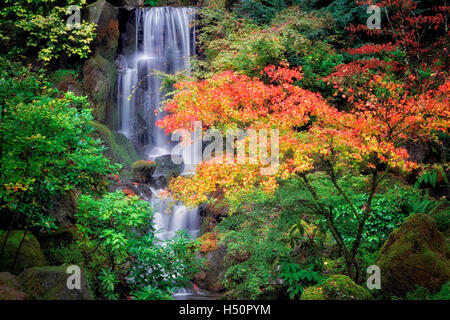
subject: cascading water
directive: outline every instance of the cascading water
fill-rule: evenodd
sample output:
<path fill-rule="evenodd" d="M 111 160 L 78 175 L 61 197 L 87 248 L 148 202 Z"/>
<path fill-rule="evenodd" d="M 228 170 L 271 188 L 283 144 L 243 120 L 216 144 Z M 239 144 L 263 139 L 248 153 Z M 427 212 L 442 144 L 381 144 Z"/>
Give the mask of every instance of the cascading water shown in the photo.
<path fill-rule="evenodd" d="M 157 7 L 159 8 L 139 8 L 134 11 L 135 29 L 127 32 L 127 39 L 135 37 L 135 41 L 128 41 L 119 58 L 120 69 L 118 83 L 119 132 L 123 133 L 133 144 L 141 157 L 152 160 L 170 153 L 172 145 L 163 131 L 154 124 L 164 116 L 164 112 L 155 113 L 161 106 L 162 95 L 161 90 L 161 80 L 154 74 L 155 70 L 170 74 L 182 71 L 189 73 L 190 69 L 190 58 L 195 52 L 195 31 L 192 23 L 195 13 L 193 8 Z M 160 198 L 161 189 L 152 189 L 153 196 L 150 200 L 156 212 L 154 218 L 155 228 L 162 231 L 157 236 L 162 240 L 170 238 L 179 230 L 184 230 L 194 238 L 198 237 L 200 226 L 200 220 L 198 209 L 189 209 L 180 204 L 174 206 L 167 212 L 170 199 L 166 198 Z M 184 165 L 185 171 L 188 166 Z"/>

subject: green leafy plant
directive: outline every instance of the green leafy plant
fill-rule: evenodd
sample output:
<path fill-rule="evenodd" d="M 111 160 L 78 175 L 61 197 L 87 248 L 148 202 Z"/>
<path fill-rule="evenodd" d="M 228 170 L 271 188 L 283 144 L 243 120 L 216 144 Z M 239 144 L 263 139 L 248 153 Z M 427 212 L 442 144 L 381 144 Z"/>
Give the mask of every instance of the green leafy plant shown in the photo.
<path fill-rule="evenodd" d="M 203 261 L 194 257 L 198 245 L 186 235 L 181 233 L 165 242 L 160 241 L 156 236 L 152 221 L 153 217 L 153 211 L 148 202 L 141 200 L 136 196 L 127 196 L 121 191 L 106 194 L 103 198 L 97 199 L 89 195 L 81 195 L 79 201 L 79 210 L 77 216 L 77 227 L 82 236 L 78 244 L 84 255 L 84 263 L 97 281 L 97 292 L 102 296 L 109 299 L 116 299 L 123 296 L 130 290 L 136 293 L 139 298 L 169 296 L 175 289 L 188 286 L 194 274 L 199 271 Z M 148 288 L 153 288 L 153 293 L 160 292 L 160 295 L 150 295 L 146 293 Z"/>
<path fill-rule="evenodd" d="M 89 45 L 94 38 L 95 34 L 95 24 L 84 21 L 74 28 L 67 27 L 67 21 L 72 13 L 68 11 L 69 5 L 75 5 L 81 8 L 86 5 L 86 0 L 59 0 L 55 1 L 35 0 L 5 0 L 0 7 L 0 38 L 4 44 L 1 50 L 12 57 L 16 58 L 20 56 L 25 59 L 28 56 L 37 53 L 38 59 L 46 63 L 57 58 L 62 54 L 69 56 L 73 55 L 86 59 L 91 50 Z"/>
<path fill-rule="evenodd" d="M 300 298 L 303 291 L 306 287 L 312 286 L 317 284 L 322 278 L 321 274 L 318 272 L 313 270 L 315 266 L 311 264 L 304 268 L 295 263 L 286 263 L 281 265 L 280 272 L 280 277 L 287 283 L 289 296 L 293 300 L 296 296 Z"/>

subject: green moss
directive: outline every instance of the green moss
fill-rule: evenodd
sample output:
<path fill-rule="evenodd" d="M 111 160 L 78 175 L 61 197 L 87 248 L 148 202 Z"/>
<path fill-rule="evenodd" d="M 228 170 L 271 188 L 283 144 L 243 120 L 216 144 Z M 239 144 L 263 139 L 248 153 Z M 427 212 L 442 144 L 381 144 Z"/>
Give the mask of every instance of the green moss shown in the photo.
<path fill-rule="evenodd" d="M 332 275 L 323 283 L 319 285 L 305 289 L 302 294 L 301 300 L 368 300 L 372 298 L 370 292 L 366 289 L 360 286 L 355 283 L 348 277 L 344 275 Z"/>
<path fill-rule="evenodd" d="M 134 148 L 126 137 L 121 134 L 111 132 L 109 128 L 104 125 L 97 122 L 90 122 L 96 129 L 96 134 L 105 144 L 108 148 L 105 153 L 105 157 L 106 156 L 114 161 L 114 162 L 123 164 L 126 168 L 130 169 L 133 163 L 138 157 Z"/>
<path fill-rule="evenodd" d="M 14 268 L 13 269 L 14 260 L 21 242 L 24 234 L 24 230 L 13 230 L 9 235 L 3 254 L 0 258 L 0 271 L 8 271 L 14 274 L 17 274 L 30 267 L 41 266 L 45 265 L 46 261 L 41 249 L 38 241 L 34 235 L 28 232 L 23 243 Z M 0 245 L 3 245 L 7 231 L 0 231 Z"/>
<path fill-rule="evenodd" d="M 86 63 L 83 70 L 84 76 L 84 82 L 85 88 L 90 98 L 96 119 L 104 123 L 106 119 L 107 108 L 113 108 L 114 101 L 113 100 L 113 96 L 117 75 L 117 70 L 113 63 L 107 60 L 99 54 L 97 54 L 90 58 Z"/>
<path fill-rule="evenodd" d="M 317 286 L 313 286 L 315 287 L 310 287 L 305 289 L 302 294 L 301 299 L 302 300 L 326 300 L 325 296 L 323 292 L 323 289 Z"/>
<path fill-rule="evenodd" d="M 151 177 L 155 170 L 156 166 L 155 162 L 151 161 L 139 160 L 132 164 L 132 175 L 135 180 L 140 183 L 147 183 L 149 182 Z"/>
<path fill-rule="evenodd" d="M 444 240 L 431 216 L 423 214 L 414 214 L 407 218 L 400 228 L 393 231 L 381 249 L 376 260 L 376 264 L 381 268 L 382 279 L 382 290 L 389 295 L 402 296 L 420 286 L 424 287 L 433 292 L 438 291 L 444 283 L 450 279 L 450 262 L 447 256 L 447 248 Z"/>
<path fill-rule="evenodd" d="M 90 299 L 91 295 L 88 289 L 86 280 L 83 274 L 81 274 L 81 290 L 71 290 L 67 288 L 67 280 L 70 275 L 66 272 L 67 266 L 46 266 L 42 267 L 29 268 L 19 275 L 17 279 L 23 287 L 25 292 L 29 294 L 31 299 L 46 300 L 71 300 Z"/>

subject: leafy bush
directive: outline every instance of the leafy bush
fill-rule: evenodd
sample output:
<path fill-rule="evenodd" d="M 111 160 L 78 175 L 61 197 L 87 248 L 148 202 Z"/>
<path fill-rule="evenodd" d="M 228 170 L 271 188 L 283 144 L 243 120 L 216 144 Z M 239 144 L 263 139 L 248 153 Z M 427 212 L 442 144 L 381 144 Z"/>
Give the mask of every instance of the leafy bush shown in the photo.
<path fill-rule="evenodd" d="M 75 4 L 81 8 L 86 4 L 86 0 L 57 0 L 53 1 L 37 0 L 6 0 L 0 7 L 0 38 L 5 45 L 0 50 L 14 58 L 29 56 L 37 53 L 39 60 L 46 62 L 53 60 L 63 54 L 70 56 L 74 55 L 85 59 L 91 51 L 89 44 L 94 39 L 95 25 L 82 20 L 78 27 L 71 29 L 66 25 L 69 17 L 68 7 Z"/>
<path fill-rule="evenodd" d="M 315 266 L 312 264 L 305 269 L 295 263 L 286 263 L 281 266 L 280 271 L 280 275 L 283 280 L 287 282 L 288 286 L 287 290 L 291 299 L 294 299 L 296 296 L 300 298 L 304 289 L 308 287 L 316 285 L 322 278 L 321 274 L 318 272 L 313 270 Z"/>
<path fill-rule="evenodd" d="M 91 137 L 92 127 L 89 123 L 92 119 L 91 112 L 87 107 L 86 98 L 78 97 L 68 92 L 63 98 L 58 98 L 56 91 L 49 89 L 49 85 L 42 76 L 38 76 L 27 68 L 12 64 L 13 68 L 9 69 L 10 63 L 2 60 L 0 72 L 2 87 L 0 97 L 3 105 L 0 116 L 0 195 L 2 210 L 12 214 L 11 225 L 20 226 L 47 228 L 53 227 L 53 221 L 49 216 L 54 200 L 65 195 L 70 191 L 78 190 L 83 192 L 100 193 L 107 187 L 106 176 L 115 172 L 119 168 L 101 155 L 103 150 L 99 141 Z"/>
<path fill-rule="evenodd" d="M 447 283 L 443 285 L 440 291 L 434 294 L 430 293 L 426 288 L 418 286 L 415 291 L 409 292 L 406 296 L 406 300 L 450 300 L 450 282 L 447 282 Z"/>
<path fill-rule="evenodd" d="M 335 52 L 327 42 L 333 25 L 329 22 L 328 17 L 305 13 L 295 8 L 286 9 L 279 14 L 273 17 L 272 22 L 264 26 L 258 26 L 249 21 L 239 19 L 236 15 L 217 9 L 204 8 L 200 10 L 201 32 L 199 36 L 200 49 L 206 56 L 209 65 L 203 67 L 209 68 L 213 72 L 232 70 L 252 76 L 260 76 L 260 71 L 269 64 L 278 64 L 284 60 L 293 66 L 303 66 L 304 79 L 298 83 L 309 88 L 320 88 L 324 85 L 317 79 L 330 73 L 335 66 L 342 62 L 341 56 Z"/>
<path fill-rule="evenodd" d="M 82 195 L 79 200 L 79 211 L 77 215 L 77 226 L 82 236 L 79 245 L 84 255 L 85 265 L 95 278 L 97 292 L 102 296 L 109 299 L 116 299 L 128 294 L 130 289 L 137 298 L 167 297 L 177 288 L 187 286 L 192 276 L 200 270 L 201 260 L 196 259 L 197 243 L 192 241 L 187 235 L 181 233 L 163 243 L 156 238 L 152 222 L 153 218 L 152 209 L 149 204 L 135 196 L 126 196 L 120 190 L 98 199 L 88 195 Z"/>

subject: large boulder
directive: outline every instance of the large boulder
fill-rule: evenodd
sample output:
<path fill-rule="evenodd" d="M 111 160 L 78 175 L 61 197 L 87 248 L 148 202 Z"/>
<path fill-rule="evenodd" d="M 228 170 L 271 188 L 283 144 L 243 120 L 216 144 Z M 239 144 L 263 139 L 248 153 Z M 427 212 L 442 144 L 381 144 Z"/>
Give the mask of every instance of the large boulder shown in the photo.
<path fill-rule="evenodd" d="M 422 214 L 415 214 L 408 217 L 402 225 L 391 233 L 379 252 L 375 264 L 381 268 L 381 286 L 383 291 L 389 294 L 399 296 L 403 296 L 408 292 L 414 290 L 418 285 L 426 288 L 432 292 L 438 291 L 450 278 L 450 263 L 445 242 L 436 225 L 432 218 L 428 215 Z"/>
<path fill-rule="evenodd" d="M 144 6 L 144 0 L 110 0 L 109 2 L 115 6 L 133 8 L 140 7 Z"/>
<path fill-rule="evenodd" d="M 302 293 L 301 300 L 369 300 L 372 298 L 370 292 L 366 289 L 358 285 L 354 282 L 347 276 L 343 275 L 332 275 L 322 284 L 311 287 L 306 288 Z"/>
<path fill-rule="evenodd" d="M 205 252 L 200 254 L 206 261 L 207 268 L 196 275 L 194 281 L 200 288 L 205 289 L 212 293 L 220 293 L 226 290 L 222 282 L 225 274 L 227 270 L 227 266 L 225 264 L 225 257 L 227 253 L 225 244 L 219 244 L 216 250 L 209 250 Z"/>
<path fill-rule="evenodd" d="M 0 272 L 0 300 L 23 300 L 27 297 L 26 293 L 22 292 L 22 288 L 15 276 L 10 273 L 6 272 Z"/>
<path fill-rule="evenodd" d="M 82 271 L 81 276 L 81 289 L 69 289 L 67 283 L 68 277 L 72 275 L 66 272 L 68 266 L 46 266 L 44 267 L 38 267 L 27 269 L 20 274 L 17 279 L 31 299 L 48 300 L 88 300 L 92 299 L 90 290 L 89 290 L 86 278 Z"/>
<path fill-rule="evenodd" d="M 96 24 L 96 37 L 94 45 L 94 55 L 85 63 L 83 71 L 85 89 L 94 110 L 94 116 L 101 122 L 109 124 L 112 129 L 117 127 L 116 119 L 117 117 L 116 103 L 114 98 L 115 94 L 115 87 L 117 76 L 117 70 L 114 64 L 114 60 L 118 49 L 120 32 L 119 31 L 119 10 L 104 0 L 99 0 L 88 6 L 85 19 Z"/>
<path fill-rule="evenodd" d="M 2 256 L 0 258 L 0 271 L 6 271 L 17 274 L 28 268 L 38 266 L 42 266 L 46 264 L 45 258 L 41 250 L 39 242 L 34 235 L 29 232 L 26 233 L 25 238 L 23 238 L 25 230 L 12 230 L 9 234 Z M 0 245 L 2 247 L 8 232 L 7 231 L 0 231 Z M 21 243 L 22 243 L 19 254 L 18 250 Z M 14 266 L 14 261 L 17 254 L 17 258 Z"/>
<path fill-rule="evenodd" d="M 132 164 L 138 159 L 137 153 L 131 143 L 123 134 L 117 133 L 112 132 L 108 127 L 102 124 L 94 121 L 90 123 L 95 127 L 96 131 L 95 130 L 94 135 L 102 140 L 107 148 L 105 152 L 105 156 L 112 160 L 116 163 L 121 163 L 127 168 L 131 168 Z"/>

